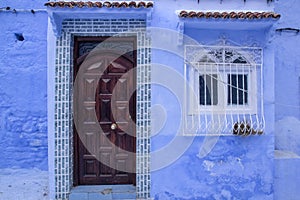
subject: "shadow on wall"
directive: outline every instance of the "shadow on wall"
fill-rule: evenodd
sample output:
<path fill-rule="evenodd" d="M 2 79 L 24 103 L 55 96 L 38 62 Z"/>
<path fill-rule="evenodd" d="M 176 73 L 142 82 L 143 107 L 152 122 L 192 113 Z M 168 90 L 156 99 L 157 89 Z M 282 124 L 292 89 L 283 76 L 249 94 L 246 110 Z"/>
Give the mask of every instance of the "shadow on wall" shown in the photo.
<path fill-rule="evenodd" d="M 276 122 L 275 145 L 275 158 L 274 191 L 274 199 L 277 200 L 287 199 L 288 200 L 299 200 L 300 192 L 298 187 L 300 184 L 300 177 L 298 176 L 300 173 L 300 136 L 300 120 L 296 118 L 292 117 L 287 117 L 283 119 Z"/>
<path fill-rule="evenodd" d="M 300 155 L 300 142 L 299 144 L 300 138 L 300 120 L 296 118 L 292 117 L 287 117 L 283 119 L 276 122 L 275 127 L 275 148 L 276 152 L 275 154 L 275 158 L 281 158 L 283 155 L 287 158 L 294 158 Z"/>

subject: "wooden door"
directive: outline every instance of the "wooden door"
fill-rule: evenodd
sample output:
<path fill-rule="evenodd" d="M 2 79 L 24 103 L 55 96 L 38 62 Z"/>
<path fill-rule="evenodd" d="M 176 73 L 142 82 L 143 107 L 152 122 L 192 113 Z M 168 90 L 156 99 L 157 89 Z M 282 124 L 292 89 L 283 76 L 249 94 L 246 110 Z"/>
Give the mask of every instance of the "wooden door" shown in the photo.
<path fill-rule="evenodd" d="M 136 59 L 135 52 L 129 52 L 122 55 L 118 49 L 109 49 L 91 53 L 90 52 L 80 53 L 80 47 L 86 48 L 83 44 L 98 43 L 107 38 L 75 38 L 75 76 L 78 80 L 77 89 L 79 91 L 74 99 L 78 104 L 74 108 L 79 113 L 80 123 L 75 126 L 74 130 L 75 168 L 75 185 L 118 184 L 135 184 L 135 160 L 136 142 L 135 138 L 136 102 L 136 96 L 134 91 L 136 87 L 136 74 L 133 70 L 136 64 Z M 126 45 L 131 44 L 133 50 L 135 47 L 135 37 L 109 39 L 116 44 L 126 41 Z M 96 123 L 92 119 L 93 113 L 96 114 Z"/>

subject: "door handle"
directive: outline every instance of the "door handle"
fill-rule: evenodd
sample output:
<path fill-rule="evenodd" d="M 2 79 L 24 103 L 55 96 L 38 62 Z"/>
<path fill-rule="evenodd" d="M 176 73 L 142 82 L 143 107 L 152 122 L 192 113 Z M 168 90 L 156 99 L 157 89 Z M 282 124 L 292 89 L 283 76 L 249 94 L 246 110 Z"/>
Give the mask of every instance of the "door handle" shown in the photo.
<path fill-rule="evenodd" d="M 115 130 L 117 128 L 117 124 L 116 123 L 112 123 L 111 128 L 111 130 Z"/>

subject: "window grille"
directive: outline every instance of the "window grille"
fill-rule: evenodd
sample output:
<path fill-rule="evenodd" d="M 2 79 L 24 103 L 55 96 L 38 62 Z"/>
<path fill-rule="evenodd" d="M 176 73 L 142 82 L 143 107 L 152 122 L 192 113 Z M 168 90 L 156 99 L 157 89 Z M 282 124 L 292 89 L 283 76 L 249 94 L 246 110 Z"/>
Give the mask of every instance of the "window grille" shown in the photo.
<path fill-rule="evenodd" d="M 265 126 L 263 111 L 263 90 L 262 49 L 254 47 L 222 46 L 205 46 L 185 45 L 185 56 L 184 75 L 188 84 L 185 85 L 184 130 L 184 135 L 249 135 L 262 134 Z"/>

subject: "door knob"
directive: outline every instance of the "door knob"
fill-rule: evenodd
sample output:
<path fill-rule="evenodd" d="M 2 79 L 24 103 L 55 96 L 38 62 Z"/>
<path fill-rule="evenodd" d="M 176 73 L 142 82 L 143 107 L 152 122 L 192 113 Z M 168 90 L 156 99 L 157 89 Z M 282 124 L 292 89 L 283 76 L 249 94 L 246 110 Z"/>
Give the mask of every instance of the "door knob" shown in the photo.
<path fill-rule="evenodd" d="M 115 130 L 117 128 L 117 124 L 115 123 L 114 122 L 111 126 L 111 130 Z"/>

